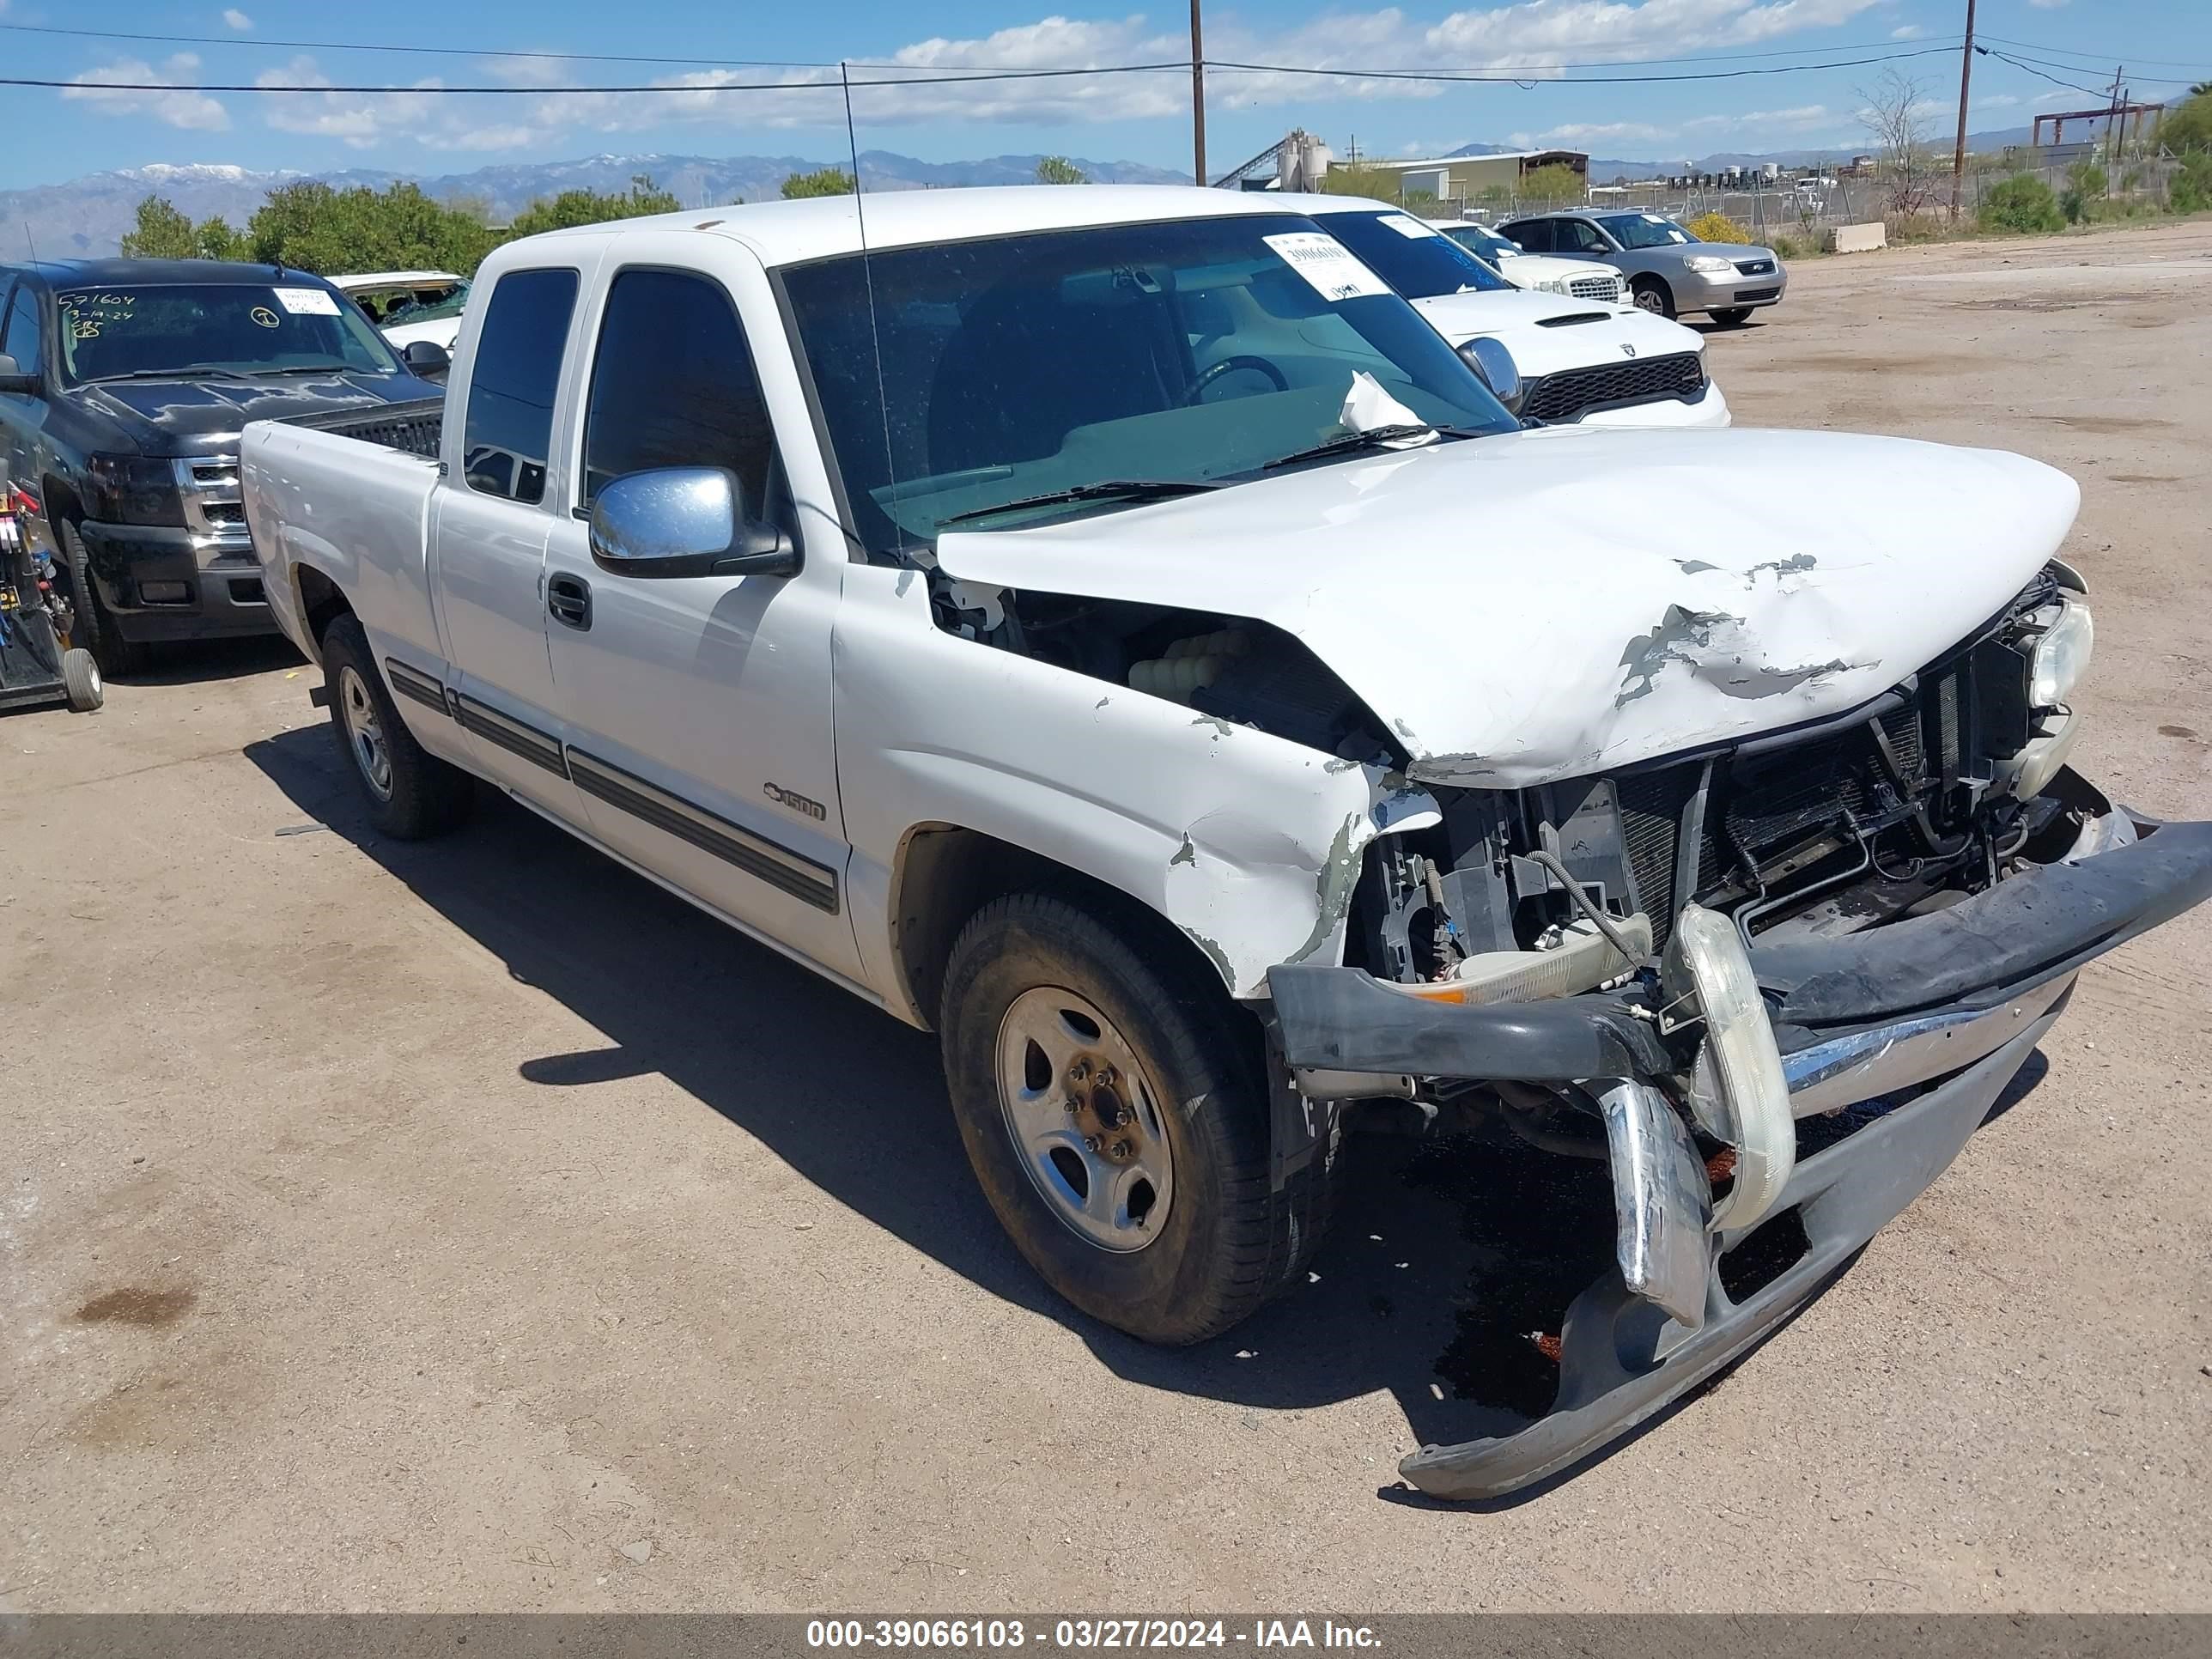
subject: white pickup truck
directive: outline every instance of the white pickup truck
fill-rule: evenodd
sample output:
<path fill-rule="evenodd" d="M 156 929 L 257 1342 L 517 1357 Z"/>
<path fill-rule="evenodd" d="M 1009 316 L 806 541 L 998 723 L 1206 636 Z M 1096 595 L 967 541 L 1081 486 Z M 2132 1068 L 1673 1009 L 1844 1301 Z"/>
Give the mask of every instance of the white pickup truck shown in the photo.
<path fill-rule="evenodd" d="M 1304 1273 L 1351 1126 L 1382 1115 L 1609 1163 L 1617 1224 L 1605 1272 L 1563 1313 L 1555 1402 L 1517 1431 L 1412 1455 L 1406 1476 L 1446 1497 L 1502 1492 L 1573 1464 L 1757 1343 L 1951 1162 L 2057 1014 L 2084 962 L 2206 896 L 2212 825 L 2154 825 L 2113 808 L 2065 766 L 2092 634 L 2081 580 L 2056 557 L 2078 505 L 2069 478 L 2016 455 L 1820 433 L 1524 428 L 1421 316 L 1314 221 L 1255 194 L 1102 187 L 933 192 L 714 209 L 526 239 L 488 260 L 459 342 L 438 461 L 329 433 L 258 422 L 244 434 L 243 495 L 272 611 L 324 669 L 335 732 L 379 832 L 416 837 L 454 823 L 478 779 L 899 1019 L 939 1032 L 952 1109 L 981 1186 L 1023 1255 L 1077 1309 L 1147 1340 L 1182 1344 L 1218 1334 Z M 1740 501 L 1744 475 L 1822 493 L 1831 510 L 1784 533 Z M 1881 478 L 1881 491 L 1836 499 L 1843 476 Z"/>

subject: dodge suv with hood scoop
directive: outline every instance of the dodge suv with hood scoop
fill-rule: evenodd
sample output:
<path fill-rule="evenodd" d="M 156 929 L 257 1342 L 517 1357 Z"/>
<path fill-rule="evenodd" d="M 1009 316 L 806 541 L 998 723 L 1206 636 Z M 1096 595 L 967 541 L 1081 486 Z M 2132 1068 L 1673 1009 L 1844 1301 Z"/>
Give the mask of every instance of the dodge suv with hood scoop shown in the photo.
<path fill-rule="evenodd" d="M 2078 504 L 2069 478 L 2016 455 L 1837 434 L 1528 428 L 1358 252 L 1297 205 L 1221 191 L 947 191 L 738 206 L 542 234 L 495 252 L 465 318 L 437 459 L 289 423 L 246 428 L 241 482 L 272 611 L 323 667 L 333 733 L 378 833 L 419 837 L 456 822 L 478 780 L 940 1042 L 953 1117 L 987 1197 L 1024 1256 L 1077 1310 L 1156 1343 L 1212 1338 L 1305 1275 L 1353 1129 L 1380 1120 L 1605 1169 L 1611 1209 L 1586 1289 L 1560 1295 L 1555 1398 L 1516 1431 L 1411 1455 L 1406 1476 L 1442 1496 L 1498 1494 L 1571 1466 L 1757 1344 L 1957 1157 L 2096 955 L 2200 902 L 2212 885 L 2212 825 L 2154 823 L 2115 807 L 2075 770 L 2093 602 L 2059 553 Z M 1784 484 L 1876 475 L 1886 487 L 1787 533 L 1729 503 L 1746 474 Z M 1716 504 L 1695 523 L 1642 507 L 1686 490 Z"/>
<path fill-rule="evenodd" d="M 268 419 L 363 422 L 401 442 L 434 432 L 440 388 L 416 377 L 351 303 L 321 277 L 281 267 L 224 262 L 103 259 L 0 267 L 6 321 L 0 354 L 0 431 L 10 481 L 40 501 L 53 555 L 71 583 L 76 635 L 111 676 L 138 667 L 148 642 L 276 632 L 247 536 L 237 478 L 238 434 L 248 421 Z"/>

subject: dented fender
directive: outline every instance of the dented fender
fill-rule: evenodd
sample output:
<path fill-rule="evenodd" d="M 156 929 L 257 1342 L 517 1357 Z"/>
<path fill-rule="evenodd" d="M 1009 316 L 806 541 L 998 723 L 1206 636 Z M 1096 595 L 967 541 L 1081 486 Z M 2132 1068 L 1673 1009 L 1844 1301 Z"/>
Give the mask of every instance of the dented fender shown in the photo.
<path fill-rule="evenodd" d="M 1268 969 L 1283 963 L 1340 961 L 1347 914 L 1365 848 L 1376 836 L 1439 822 L 1437 804 L 1427 793 L 1382 767 L 1356 763 L 1153 696 L 943 632 L 932 623 L 918 574 L 855 566 L 848 574 L 834 655 L 842 805 L 854 852 L 849 883 L 860 951 L 872 983 L 919 1022 L 897 971 L 891 896 L 900 850 L 916 825 L 948 825 L 994 836 L 1123 891 L 1178 927 L 1238 997 L 1264 995 Z"/>

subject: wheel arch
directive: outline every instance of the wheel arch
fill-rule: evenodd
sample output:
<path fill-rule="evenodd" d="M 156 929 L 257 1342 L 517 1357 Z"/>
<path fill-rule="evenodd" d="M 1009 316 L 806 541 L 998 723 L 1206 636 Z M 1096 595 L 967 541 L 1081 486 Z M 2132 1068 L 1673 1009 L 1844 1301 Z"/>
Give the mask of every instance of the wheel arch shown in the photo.
<path fill-rule="evenodd" d="M 315 644 L 319 658 L 321 643 L 330 626 L 341 616 L 355 614 L 354 608 L 343 589 L 326 573 L 312 564 L 294 561 L 290 574 L 298 614 L 303 620 L 306 633 Z"/>
<path fill-rule="evenodd" d="M 926 1029 L 935 1029 L 946 968 L 960 931 L 975 915 L 994 901 L 1018 890 L 1049 890 L 1095 908 L 1106 920 L 1132 933 L 1133 943 L 1182 957 L 1231 994 L 1235 985 L 1223 964 L 1139 894 L 988 832 L 951 823 L 932 822 L 912 826 L 902 840 L 890 876 L 889 917 L 894 970 L 913 1019 Z"/>

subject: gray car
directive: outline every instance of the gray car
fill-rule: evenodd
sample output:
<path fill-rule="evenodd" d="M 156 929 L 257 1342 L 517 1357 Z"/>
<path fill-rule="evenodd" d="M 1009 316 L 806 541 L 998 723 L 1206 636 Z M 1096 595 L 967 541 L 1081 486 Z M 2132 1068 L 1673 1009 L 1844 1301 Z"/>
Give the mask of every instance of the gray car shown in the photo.
<path fill-rule="evenodd" d="M 1703 242 L 1673 219 L 1646 210 L 1567 210 L 1516 220 L 1501 225 L 1498 231 L 1531 253 L 1601 261 L 1627 274 L 1635 305 L 1671 318 L 1684 313 L 1704 312 L 1723 326 L 1741 324 L 1753 309 L 1778 303 L 1786 288 L 1786 272 L 1775 252 L 1767 247 Z"/>

